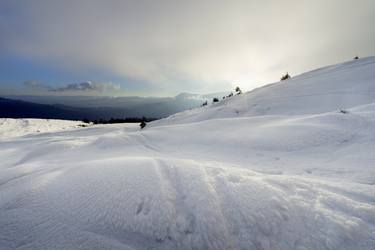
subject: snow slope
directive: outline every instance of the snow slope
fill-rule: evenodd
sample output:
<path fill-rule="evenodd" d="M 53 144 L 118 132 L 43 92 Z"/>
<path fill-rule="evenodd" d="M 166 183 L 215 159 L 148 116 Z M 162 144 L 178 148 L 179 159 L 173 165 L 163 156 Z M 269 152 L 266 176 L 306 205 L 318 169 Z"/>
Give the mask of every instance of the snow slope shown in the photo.
<path fill-rule="evenodd" d="M 247 93 L 212 106 L 178 114 L 174 117 L 151 123 L 142 131 L 137 124 L 102 125 L 51 133 L 41 133 L 20 137 L 0 137 L 0 249 L 300 249 L 375 249 L 375 102 L 369 97 L 362 100 L 351 100 L 356 95 L 345 94 L 349 104 L 341 107 L 348 111 L 343 113 L 333 105 L 325 108 L 316 97 L 315 109 L 308 107 L 303 111 L 303 99 L 291 110 L 256 115 L 250 106 L 243 105 L 252 93 Z M 337 69 L 349 66 L 352 62 L 304 74 L 315 78 L 317 82 L 324 82 L 327 75 L 337 74 L 337 79 L 344 79 Z M 357 61 L 357 70 L 371 76 L 370 58 Z M 254 92 L 270 90 L 275 95 L 284 91 L 282 87 L 293 83 L 281 82 Z M 359 89 L 371 88 L 370 79 L 365 78 L 351 83 Z M 273 102 L 268 105 L 274 107 L 289 107 L 287 102 L 279 101 L 279 105 Z M 293 80 L 296 88 L 307 80 L 301 76 L 301 81 Z M 239 114 L 229 112 L 234 109 L 242 110 Z M 317 83 L 315 91 L 319 93 L 321 85 Z M 3 124 L 1 130 L 7 130 L 9 126 Z M 14 130 L 20 125 L 12 125 Z"/>
<path fill-rule="evenodd" d="M 205 113 L 200 109 L 190 110 L 173 115 L 156 123 L 161 124 L 174 124 L 199 121 L 216 118 L 227 118 L 249 116 L 274 115 L 291 115 L 314 114 L 343 109 L 375 102 L 375 57 L 368 57 L 362 59 L 349 61 L 341 64 L 325 67 L 299 75 L 288 80 L 268 85 L 243 94 L 226 99 L 207 107 Z"/>
<path fill-rule="evenodd" d="M 83 125 L 82 121 L 75 121 L 57 120 L 51 119 L 47 120 L 41 119 L 20 119 L 0 118 L 0 139 L 10 137 L 28 135 L 38 133 L 55 132 L 63 130 L 67 130 L 76 128 Z"/>

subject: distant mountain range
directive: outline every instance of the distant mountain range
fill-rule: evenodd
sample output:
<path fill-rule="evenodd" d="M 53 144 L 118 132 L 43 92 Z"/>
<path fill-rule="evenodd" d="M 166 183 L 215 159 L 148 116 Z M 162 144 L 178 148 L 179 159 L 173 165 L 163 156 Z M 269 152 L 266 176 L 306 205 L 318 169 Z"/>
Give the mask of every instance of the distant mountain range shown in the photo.
<path fill-rule="evenodd" d="M 198 107 L 204 102 L 210 100 L 214 97 L 222 97 L 228 93 L 218 93 L 206 95 L 202 95 L 187 93 L 182 93 L 174 97 L 139 97 L 135 96 L 127 97 L 113 97 L 91 96 L 10 96 L 0 97 L 0 117 L 5 118 L 40 118 L 55 119 L 78 120 L 85 119 L 94 120 L 116 118 L 120 118 L 139 117 L 162 118 L 178 112 Z"/>

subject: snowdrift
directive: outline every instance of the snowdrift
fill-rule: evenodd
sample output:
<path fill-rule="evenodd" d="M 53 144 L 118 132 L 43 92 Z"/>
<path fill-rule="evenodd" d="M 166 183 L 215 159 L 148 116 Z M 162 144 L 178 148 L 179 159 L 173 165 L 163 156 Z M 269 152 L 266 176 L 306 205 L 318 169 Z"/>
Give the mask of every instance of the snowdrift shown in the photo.
<path fill-rule="evenodd" d="M 375 104 L 371 90 L 374 86 L 374 58 L 368 58 L 306 73 L 290 81 L 275 84 L 223 101 L 216 105 L 185 112 L 150 124 L 142 131 L 137 124 L 104 125 L 46 133 L 31 134 L 27 136 L 0 137 L 0 249 L 300 249 L 375 249 Z M 296 106 L 288 100 L 275 97 L 287 93 L 301 93 L 310 87 L 310 92 L 321 93 L 328 91 L 328 75 L 332 85 L 352 87 L 352 92 L 368 90 L 361 99 L 348 92 L 331 94 L 332 102 L 322 101 L 321 97 L 295 98 Z M 352 71 L 364 73 L 349 84 Z M 274 95 L 275 99 L 263 100 L 267 92 Z M 2 123 L 2 131 L 9 130 L 11 125 Z M 251 105 L 257 95 L 257 108 Z M 264 112 L 258 107 L 272 107 Z"/>

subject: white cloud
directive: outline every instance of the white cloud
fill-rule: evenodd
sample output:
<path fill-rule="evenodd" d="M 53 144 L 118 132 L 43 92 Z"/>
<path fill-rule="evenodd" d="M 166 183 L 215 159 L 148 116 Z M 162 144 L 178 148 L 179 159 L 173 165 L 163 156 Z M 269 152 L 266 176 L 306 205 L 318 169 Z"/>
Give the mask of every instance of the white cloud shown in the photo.
<path fill-rule="evenodd" d="M 0 28 L 5 50 L 21 55 L 60 65 L 66 69 L 74 71 L 85 69 L 103 69 L 118 75 L 148 82 L 153 85 L 153 89 L 177 91 L 220 91 L 233 85 L 241 85 L 245 90 L 277 79 L 287 70 L 293 74 L 327 64 L 349 59 L 356 54 L 363 55 L 374 53 L 375 36 L 372 25 L 375 21 L 375 3 L 370 0 L 356 1 L 352 0 L 312 1 L 288 0 L 257 1 L 253 0 L 229 1 L 212 0 L 202 1 L 179 1 L 171 0 L 149 1 L 143 0 L 101 1 L 97 0 L 63 1 L 37 0 L 33 1 L 8 1 L 13 15 L 0 18 L 6 22 Z"/>
<path fill-rule="evenodd" d="M 90 81 L 85 81 L 87 82 L 77 83 L 67 84 L 66 86 L 57 88 L 52 88 L 48 89 L 51 91 L 62 92 L 77 92 L 75 91 L 82 92 L 87 92 L 85 91 L 92 92 L 104 92 L 102 93 L 109 92 L 114 92 L 120 90 L 120 86 L 116 84 L 110 83 L 94 83 Z"/>
<path fill-rule="evenodd" d="M 27 80 L 23 82 L 24 86 L 31 88 L 41 88 L 42 86 L 39 81 L 35 80 Z"/>
<path fill-rule="evenodd" d="M 57 94 L 61 93 L 68 94 L 92 94 L 96 93 L 100 94 L 101 93 L 106 94 L 117 93 L 121 91 L 121 87 L 119 84 L 115 84 L 110 82 L 97 82 L 87 81 L 79 83 L 71 83 L 63 85 L 60 85 L 60 87 L 55 87 L 41 83 L 40 81 L 34 80 L 27 80 L 22 84 L 29 89 L 34 93 L 46 94 L 48 92 L 54 92 Z"/>

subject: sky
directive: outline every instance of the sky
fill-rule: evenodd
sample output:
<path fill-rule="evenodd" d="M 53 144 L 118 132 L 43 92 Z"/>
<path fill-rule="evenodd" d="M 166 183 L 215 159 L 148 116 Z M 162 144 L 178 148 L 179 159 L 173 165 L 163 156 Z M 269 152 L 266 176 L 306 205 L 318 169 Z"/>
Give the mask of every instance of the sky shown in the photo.
<path fill-rule="evenodd" d="M 279 80 L 280 76 L 288 71 L 292 76 L 323 66 L 349 60 L 357 55 L 361 57 L 375 55 L 375 0 L 265 0 L 261 1 L 249 0 L 188 0 L 63 0 L 0 0 L 0 95 L 11 94 L 42 95 L 121 95 L 166 96 L 175 95 L 181 92 L 206 93 L 228 91 L 239 85 L 245 91 Z"/>

